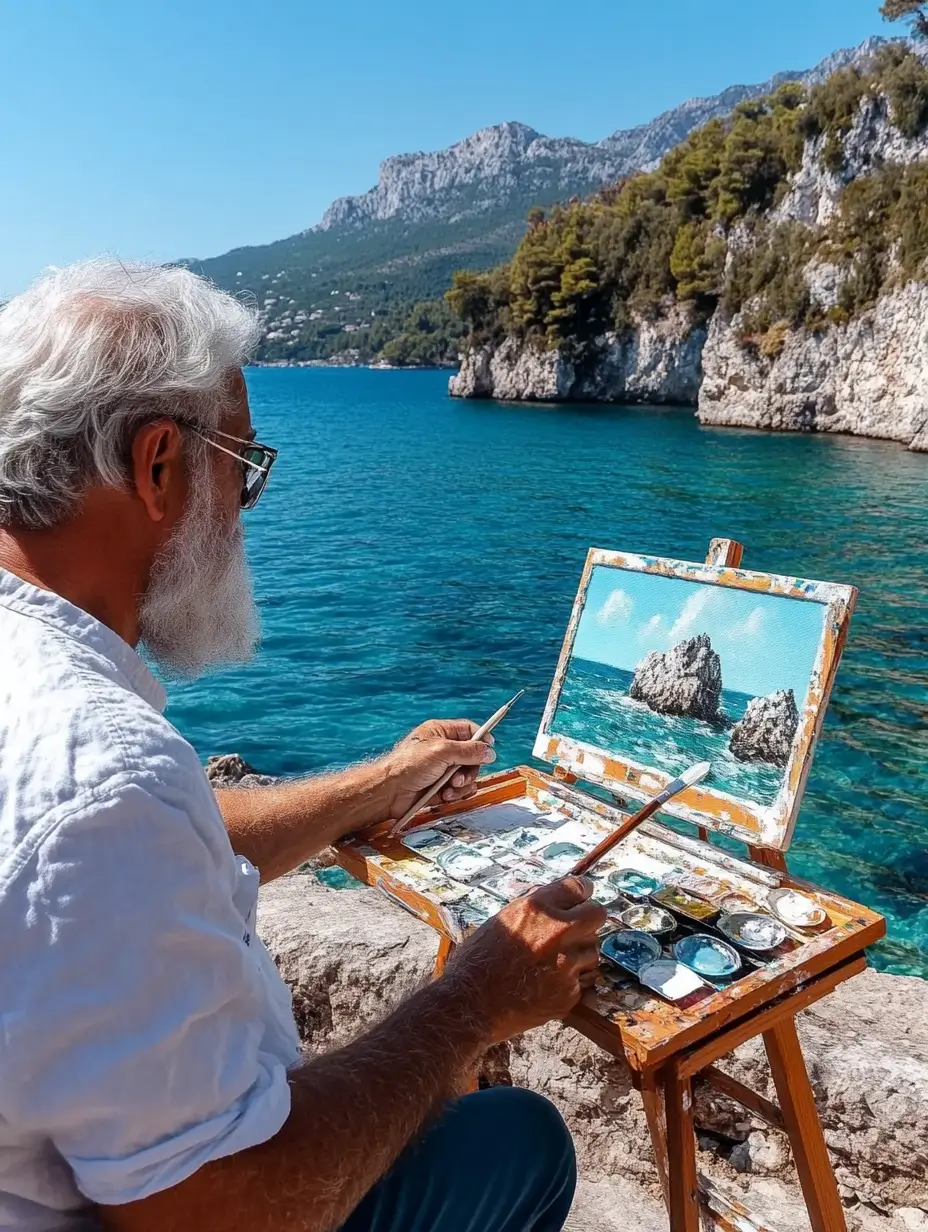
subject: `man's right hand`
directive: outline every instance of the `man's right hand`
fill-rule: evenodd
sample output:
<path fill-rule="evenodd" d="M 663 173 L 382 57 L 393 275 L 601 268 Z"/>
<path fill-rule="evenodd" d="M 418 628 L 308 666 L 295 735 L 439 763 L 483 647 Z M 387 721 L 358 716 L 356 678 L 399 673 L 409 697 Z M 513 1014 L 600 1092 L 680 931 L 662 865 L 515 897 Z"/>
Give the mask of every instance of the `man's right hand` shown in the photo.
<path fill-rule="evenodd" d="M 593 981 L 599 960 L 597 932 L 606 921 L 606 909 L 591 899 L 593 884 L 587 879 L 570 876 L 509 903 L 501 912 L 480 928 L 454 953 L 443 978 L 466 988 L 470 1011 L 485 1020 L 489 1044 L 497 1043 L 552 1020 L 565 1017 L 579 1001 L 583 987 Z"/>

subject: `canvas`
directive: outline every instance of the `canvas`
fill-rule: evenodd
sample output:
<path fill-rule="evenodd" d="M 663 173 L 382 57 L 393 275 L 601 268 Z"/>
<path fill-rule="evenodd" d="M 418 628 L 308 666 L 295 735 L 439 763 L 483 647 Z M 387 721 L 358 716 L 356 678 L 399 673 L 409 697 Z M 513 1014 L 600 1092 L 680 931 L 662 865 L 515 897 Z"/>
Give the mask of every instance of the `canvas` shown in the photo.
<path fill-rule="evenodd" d="M 698 761 L 711 762 L 711 775 L 667 806 L 668 811 L 760 845 L 787 846 L 856 592 L 854 588 L 709 565 L 592 551 L 589 557 L 534 753 L 583 777 L 643 798 Z"/>

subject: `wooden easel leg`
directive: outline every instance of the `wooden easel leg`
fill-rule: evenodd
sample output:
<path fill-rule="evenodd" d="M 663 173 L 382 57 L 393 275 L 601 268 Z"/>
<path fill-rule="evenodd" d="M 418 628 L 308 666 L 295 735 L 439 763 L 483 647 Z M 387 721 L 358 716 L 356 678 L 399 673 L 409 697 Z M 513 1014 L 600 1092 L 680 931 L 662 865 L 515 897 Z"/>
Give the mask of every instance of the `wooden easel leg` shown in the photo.
<path fill-rule="evenodd" d="M 438 978 L 443 972 L 447 962 L 454 948 L 454 943 L 451 938 L 441 933 L 439 939 L 439 944 L 433 971 L 433 978 Z"/>
<path fill-rule="evenodd" d="M 790 1141 L 813 1232 L 846 1232 L 846 1220 L 799 1041 L 794 1018 L 790 1017 L 764 1034 L 764 1042 L 785 1125 Z"/>
<path fill-rule="evenodd" d="M 670 1219 L 670 1232 L 699 1232 L 699 1204 L 692 1088 L 690 1078 L 680 1076 L 676 1064 L 670 1061 L 664 1069 L 664 1089 L 667 1132 L 668 1176 Z"/>
<path fill-rule="evenodd" d="M 666 1206 L 670 1211 L 670 1194 L 668 1177 L 667 1142 L 663 1113 L 662 1094 L 654 1071 L 642 1073 L 641 1082 L 641 1094 L 648 1126 L 657 1169 Z"/>

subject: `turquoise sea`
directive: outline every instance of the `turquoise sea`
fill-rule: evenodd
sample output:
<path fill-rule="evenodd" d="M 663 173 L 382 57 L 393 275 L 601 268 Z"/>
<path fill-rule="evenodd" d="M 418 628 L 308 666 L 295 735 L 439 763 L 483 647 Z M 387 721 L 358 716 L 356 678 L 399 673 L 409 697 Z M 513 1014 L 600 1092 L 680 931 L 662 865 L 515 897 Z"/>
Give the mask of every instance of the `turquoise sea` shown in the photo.
<path fill-rule="evenodd" d="M 417 722 L 434 715 L 485 717 L 521 686 L 527 694 L 497 734 L 501 766 L 528 760 L 587 550 L 592 545 L 701 560 L 711 536 L 724 535 L 746 543 L 745 566 L 855 584 L 862 592 L 790 853 L 793 870 L 886 913 L 891 935 L 872 955 L 880 969 L 928 975 L 928 458 L 891 444 L 841 437 L 782 435 L 699 427 L 689 410 L 518 406 L 449 400 L 446 373 L 319 369 L 254 369 L 247 377 L 258 437 L 281 452 L 265 498 L 247 518 L 248 543 L 266 634 L 253 664 L 190 684 L 170 684 L 169 717 L 205 756 L 235 750 L 266 773 L 293 775 L 338 766 L 382 750 Z"/>

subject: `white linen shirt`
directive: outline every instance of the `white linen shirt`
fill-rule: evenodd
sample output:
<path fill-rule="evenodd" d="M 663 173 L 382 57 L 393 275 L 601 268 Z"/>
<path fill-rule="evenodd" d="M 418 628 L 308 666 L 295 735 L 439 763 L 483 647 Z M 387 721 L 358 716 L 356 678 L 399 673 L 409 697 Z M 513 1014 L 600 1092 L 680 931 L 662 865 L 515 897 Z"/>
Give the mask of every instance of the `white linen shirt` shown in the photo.
<path fill-rule="evenodd" d="M 291 1106 L 286 1071 L 298 1059 L 299 1045 L 288 991 L 254 929 L 259 874 L 249 862 L 234 855 L 214 795 L 193 749 L 162 715 L 164 692 L 137 654 L 110 629 L 68 602 L 0 569 L 0 1230 L 74 1232 L 97 1227 L 91 1204 L 123 1204 L 177 1184 L 205 1163 L 268 1140 L 282 1127 Z"/>

